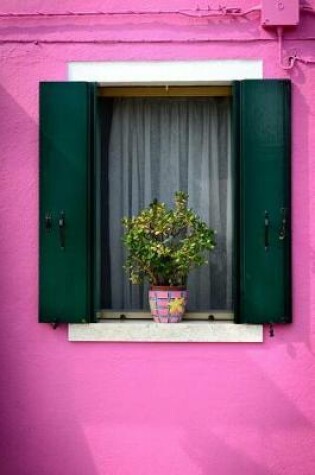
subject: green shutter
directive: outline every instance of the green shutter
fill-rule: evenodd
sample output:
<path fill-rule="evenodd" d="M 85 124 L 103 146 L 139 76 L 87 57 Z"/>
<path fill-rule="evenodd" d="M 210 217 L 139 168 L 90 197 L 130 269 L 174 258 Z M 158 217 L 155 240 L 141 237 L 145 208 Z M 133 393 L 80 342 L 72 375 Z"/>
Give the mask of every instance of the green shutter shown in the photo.
<path fill-rule="evenodd" d="M 94 184 L 95 180 L 95 85 L 86 83 L 49 83 L 40 83 L 40 249 L 39 318 L 40 322 L 66 323 L 85 322 L 93 320 L 96 303 L 95 288 L 94 284 L 96 272 L 94 260 L 96 249 Z"/>
<path fill-rule="evenodd" d="M 291 321 L 291 257 L 290 216 L 291 212 L 290 199 L 290 82 L 286 80 L 244 80 L 235 85 L 235 100 L 234 104 L 235 132 L 238 136 L 233 143 L 236 148 L 237 189 L 235 194 L 237 206 L 236 217 L 238 228 L 236 233 L 237 253 L 236 265 L 239 277 L 236 281 L 236 321 L 240 323 L 287 323 Z"/>

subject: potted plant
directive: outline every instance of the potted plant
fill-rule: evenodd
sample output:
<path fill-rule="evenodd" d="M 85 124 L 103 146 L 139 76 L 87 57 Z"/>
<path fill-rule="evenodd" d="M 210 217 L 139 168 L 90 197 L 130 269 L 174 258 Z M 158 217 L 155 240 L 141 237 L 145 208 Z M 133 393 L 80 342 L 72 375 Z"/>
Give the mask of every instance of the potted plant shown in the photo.
<path fill-rule="evenodd" d="M 167 323 L 173 323 L 181 321 L 186 307 L 188 293 L 186 287 L 188 274 L 192 269 L 203 265 L 207 263 L 205 251 L 210 251 L 215 247 L 214 232 L 194 211 L 188 208 L 188 195 L 178 190 L 175 194 L 175 209 L 168 209 L 165 204 L 155 200 L 135 217 L 126 217 L 122 220 L 125 230 L 123 240 L 128 252 L 125 268 L 133 284 L 138 284 L 147 279 L 150 284 L 149 299 L 152 316 L 156 322 Z"/>

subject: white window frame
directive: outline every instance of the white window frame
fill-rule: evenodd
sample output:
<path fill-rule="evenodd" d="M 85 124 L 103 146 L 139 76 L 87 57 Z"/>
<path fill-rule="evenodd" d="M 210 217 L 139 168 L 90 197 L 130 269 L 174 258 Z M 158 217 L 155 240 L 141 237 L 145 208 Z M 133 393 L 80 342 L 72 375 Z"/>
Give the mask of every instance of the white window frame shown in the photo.
<path fill-rule="evenodd" d="M 95 82 L 105 86 L 154 86 L 161 85 L 165 86 L 174 85 L 178 86 L 191 85 L 230 85 L 235 80 L 263 78 L 263 60 L 241 60 L 170 61 L 132 61 L 72 62 L 68 63 L 68 80 Z M 136 321 L 130 320 L 116 321 L 110 321 L 87 324 L 69 324 L 69 341 L 121 341 L 146 342 L 150 341 L 163 342 L 263 342 L 263 325 L 238 325 L 229 321 L 184 321 L 179 324 L 158 324 L 151 321 Z"/>

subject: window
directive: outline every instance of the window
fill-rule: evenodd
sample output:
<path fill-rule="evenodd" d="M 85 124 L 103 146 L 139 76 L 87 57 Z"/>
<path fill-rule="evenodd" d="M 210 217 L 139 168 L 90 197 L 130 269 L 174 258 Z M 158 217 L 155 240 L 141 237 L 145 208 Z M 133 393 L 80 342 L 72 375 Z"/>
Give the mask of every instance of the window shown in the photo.
<path fill-rule="evenodd" d="M 100 134 L 97 105 L 97 84 L 79 83 L 42 83 L 41 88 L 40 115 L 41 134 L 40 149 L 41 158 L 40 269 L 40 322 L 83 322 L 95 318 L 95 310 L 100 308 L 102 272 L 101 231 L 101 195 L 104 188 L 101 183 L 102 169 L 100 162 L 99 143 Z M 239 322 L 256 323 L 289 322 L 291 318 L 290 299 L 290 191 L 289 183 L 290 171 L 290 82 L 281 80 L 248 80 L 233 84 L 233 136 L 231 146 L 233 157 L 231 171 L 235 184 L 233 196 L 234 222 L 234 263 L 233 268 L 235 321 Z"/>

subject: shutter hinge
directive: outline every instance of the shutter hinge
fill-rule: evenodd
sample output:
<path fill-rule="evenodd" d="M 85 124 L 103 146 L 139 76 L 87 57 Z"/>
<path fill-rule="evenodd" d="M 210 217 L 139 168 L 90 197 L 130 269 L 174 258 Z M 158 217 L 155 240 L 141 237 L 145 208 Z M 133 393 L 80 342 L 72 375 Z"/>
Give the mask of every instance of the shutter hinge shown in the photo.
<path fill-rule="evenodd" d="M 55 321 L 51 323 L 51 325 L 54 330 L 57 329 L 58 325 L 59 327 L 59 321 L 56 319 Z"/>
<path fill-rule="evenodd" d="M 270 323 L 269 328 L 269 333 L 270 337 L 274 337 L 275 336 L 274 327 L 272 323 Z"/>

